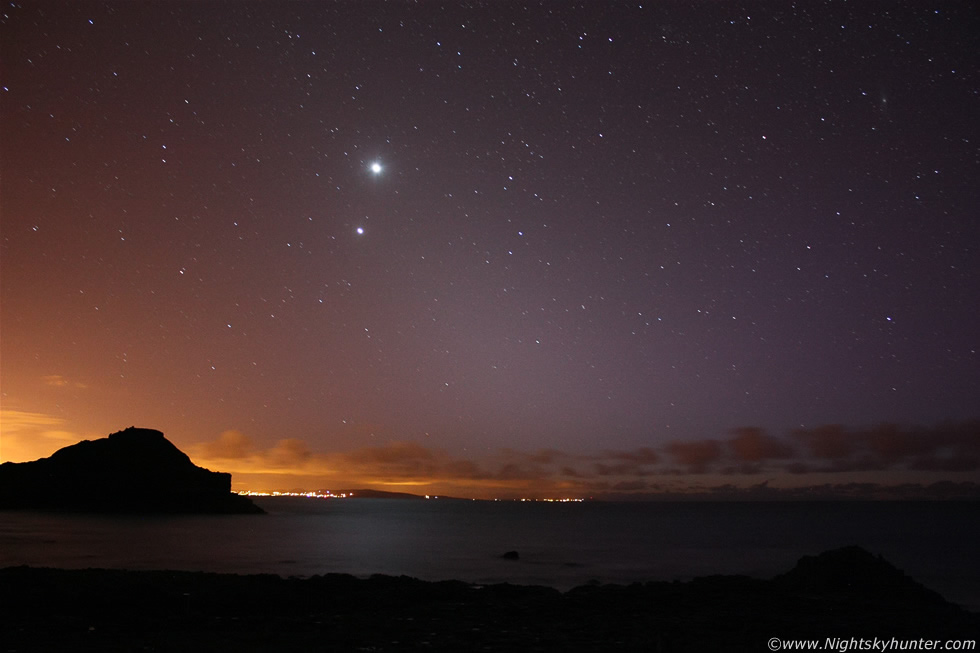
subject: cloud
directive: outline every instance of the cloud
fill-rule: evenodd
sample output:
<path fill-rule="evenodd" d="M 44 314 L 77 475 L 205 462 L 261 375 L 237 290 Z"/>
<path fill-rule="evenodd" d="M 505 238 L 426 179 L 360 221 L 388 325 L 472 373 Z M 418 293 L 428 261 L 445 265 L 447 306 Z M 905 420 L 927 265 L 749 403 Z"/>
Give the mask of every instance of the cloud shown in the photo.
<path fill-rule="evenodd" d="M 631 462 L 618 462 L 613 464 L 609 464 L 601 462 L 596 462 L 593 466 L 595 473 L 601 476 L 645 476 L 654 474 L 655 472 L 639 464 Z"/>
<path fill-rule="evenodd" d="M 640 465 L 651 465 L 660 462 L 660 456 L 650 448 L 646 447 L 640 448 L 628 451 L 607 451 L 605 454 L 608 458 L 631 462 Z"/>
<path fill-rule="evenodd" d="M 41 377 L 42 382 L 47 386 L 60 388 L 71 387 L 82 389 L 87 388 L 87 385 L 76 381 L 72 381 L 61 375 L 46 375 Z"/>
<path fill-rule="evenodd" d="M 210 459 L 243 459 L 255 453 L 255 446 L 250 438 L 237 430 L 227 430 L 221 433 L 217 441 L 204 443 L 199 446 L 203 456 Z"/>
<path fill-rule="evenodd" d="M 597 498 L 608 500 L 639 500 L 668 501 L 691 500 L 732 501 L 761 500 L 771 501 L 844 500 L 980 500 L 980 484 L 968 481 L 958 482 L 942 481 L 934 483 L 917 483 L 887 484 L 868 482 L 834 483 L 780 488 L 763 483 L 747 486 L 728 484 L 682 489 L 658 486 L 635 490 L 625 483 L 623 488 L 611 487 L 600 493 Z"/>
<path fill-rule="evenodd" d="M 565 457 L 564 453 L 556 449 L 542 449 L 530 455 L 530 461 L 539 464 L 551 464 Z"/>
<path fill-rule="evenodd" d="M 284 486 L 263 487 L 267 489 L 291 488 L 303 481 L 312 488 L 343 488 L 399 486 L 413 486 L 431 493 L 446 494 L 446 488 L 458 488 L 466 496 L 518 497 L 532 495 L 555 496 L 578 496 L 586 491 L 581 488 L 593 482 L 595 475 L 591 469 L 579 469 L 570 465 L 569 460 L 581 466 L 582 458 L 554 449 L 526 452 L 502 450 L 479 460 L 454 456 L 443 450 L 411 442 L 392 441 L 383 445 L 362 447 L 344 452 L 316 452 L 303 440 L 283 440 L 268 449 L 257 448 L 249 437 L 237 431 L 225 431 L 215 441 L 193 444 L 187 449 L 195 463 L 214 469 L 231 472 L 236 477 L 262 476 L 267 484 L 277 477 Z M 611 459 L 627 476 L 639 472 L 639 466 L 630 460 L 653 461 L 652 451 L 638 453 L 614 452 Z"/>
<path fill-rule="evenodd" d="M 444 452 L 411 442 L 390 442 L 385 445 L 364 447 L 345 452 L 315 452 L 306 441 L 298 439 L 285 439 L 266 449 L 256 447 L 251 438 L 238 431 L 225 431 L 214 441 L 194 444 L 188 448 L 196 463 L 241 474 L 269 474 L 310 477 L 355 484 L 360 480 L 376 483 L 411 483 L 444 478 L 465 478 L 470 479 L 489 478 L 493 476 L 473 461 L 453 458 Z"/>
<path fill-rule="evenodd" d="M 621 481 L 611 486 L 610 490 L 617 492 L 635 492 L 649 489 L 648 486 L 645 482 L 636 481 Z"/>
<path fill-rule="evenodd" d="M 895 463 L 910 455 L 928 455 L 933 446 L 928 433 L 908 431 L 904 432 L 895 425 L 891 424 L 882 424 L 861 435 L 869 450 L 877 457 L 887 463 Z"/>
<path fill-rule="evenodd" d="M 675 460 L 678 464 L 686 466 L 691 473 L 704 473 L 710 464 L 720 460 L 722 453 L 722 448 L 717 441 L 711 439 L 692 442 L 674 441 L 667 444 L 666 450 Z"/>
<path fill-rule="evenodd" d="M 357 464 L 391 464 L 416 463 L 433 460 L 436 456 L 432 451 L 421 445 L 410 442 L 392 442 L 384 446 L 376 447 L 364 447 L 345 454 L 346 458 L 351 462 Z"/>
<path fill-rule="evenodd" d="M 491 474 L 482 469 L 479 465 L 470 460 L 454 460 L 447 462 L 444 466 L 444 471 L 449 477 L 454 478 L 472 480 L 481 480 L 491 478 Z"/>
<path fill-rule="evenodd" d="M 268 452 L 268 456 L 275 467 L 301 467 L 313 459 L 313 455 L 309 448 L 302 440 L 296 439 L 285 439 L 278 442 L 278 444 Z"/>
<path fill-rule="evenodd" d="M 813 460 L 803 461 L 791 470 L 798 473 L 814 471 L 829 472 L 901 469 L 961 472 L 980 470 L 980 421 L 971 420 L 960 422 L 946 422 L 930 428 L 920 427 L 902 428 L 893 424 L 885 423 L 866 429 L 848 430 L 839 425 L 825 426 L 809 430 L 801 429 L 793 432 L 793 436 L 803 441 Z"/>
<path fill-rule="evenodd" d="M 968 472 L 980 469 L 980 459 L 976 456 L 967 456 L 963 457 L 951 456 L 934 456 L 930 455 L 917 458 L 910 465 L 911 469 L 922 471 Z"/>
<path fill-rule="evenodd" d="M 835 460 L 848 457 L 855 451 L 856 437 L 853 433 L 849 433 L 840 425 L 824 425 L 811 430 L 799 429 L 793 433 L 794 437 L 802 440 L 812 456 L 818 458 L 828 460 Z"/>
<path fill-rule="evenodd" d="M 864 429 L 848 429 L 837 424 L 796 430 L 783 437 L 772 436 L 760 428 L 747 426 L 732 430 L 726 439 L 672 440 L 657 447 L 643 447 L 626 450 L 605 450 L 589 454 L 571 453 L 552 448 L 530 451 L 504 449 L 475 458 L 458 456 L 416 442 L 396 441 L 339 452 L 319 452 L 306 441 L 296 439 L 282 440 L 267 449 L 259 448 L 247 435 L 237 431 L 225 431 L 215 440 L 190 447 L 195 462 L 238 475 L 263 475 L 269 484 L 273 477 L 289 483 L 306 483 L 309 489 L 402 486 L 412 486 L 430 493 L 449 494 L 455 489 L 462 496 L 588 496 L 599 491 L 648 492 L 657 487 L 650 479 L 659 478 L 692 489 L 690 474 L 724 476 L 740 486 L 764 476 L 799 479 L 803 475 L 826 474 L 850 474 L 898 472 L 935 480 L 938 474 L 970 472 L 980 469 L 980 421 L 944 424 L 931 428 L 903 428 L 886 424 Z"/>
<path fill-rule="evenodd" d="M 775 459 L 787 459 L 793 456 L 794 450 L 785 442 L 766 434 L 763 429 L 755 427 L 742 427 L 731 431 L 735 435 L 728 442 L 736 459 L 745 462 L 758 462 Z"/>
<path fill-rule="evenodd" d="M 83 436 L 66 428 L 66 421 L 62 418 L 43 413 L 17 410 L 6 408 L 0 410 L 0 462 L 23 462 L 46 457 L 62 447 L 82 441 Z"/>
<path fill-rule="evenodd" d="M 23 411 L 8 409 L 0 409 L 1 422 L 4 434 L 14 434 L 37 428 L 53 426 L 59 426 L 64 424 L 65 420 L 61 418 L 42 413 Z"/>
<path fill-rule="evenodd" d="M 590 496 L 598 492 L 643 493 L 681 487 L 691 492 L 695 473 L 706 488 L 712 477 L 741 487 L 770 477 L 782 485 L 800 485 L 805 476 L 833 482 L 894 478 L 903 481 L 961 479 L 980 470 L 980 420 L 942 423 L 931 427 L 884 424 L 854 429 L 835 424 L 794 430 L 779 438 L 751 425 L 733 429 L 725 437 L 694 440 L 673 440 L 639 448 L 579 453 L 550 448 L 525 451 L 506 449 L 466 457 L 416 442 L 392 440 L 385 443 L 342 451 L 321 451 L 309 441 L 294 438 L 263 445 L 242 431 L 226 430 L 210 441 L 194 443 L 185 448 L 195 463 L 208 468 L 232 473 L 236 488 L 256 489 L 328 489 L 411 486 L 414 492 L 475 497 Z M 60 417 L 43 413 L 7 409 L 0 411 L 0 461 L 27 461 L 51 455 L 55 450 L 84 439 Z"/>
<path fill-rule="evenodd" d="M 525 480 L 529 478 L 538 478 L 541 474 L 532 474 L 520 465 L 513 463 L 506 463 L 498 469 L 494 476 L 499 479 L 512 481 L 519 480 Z"/>

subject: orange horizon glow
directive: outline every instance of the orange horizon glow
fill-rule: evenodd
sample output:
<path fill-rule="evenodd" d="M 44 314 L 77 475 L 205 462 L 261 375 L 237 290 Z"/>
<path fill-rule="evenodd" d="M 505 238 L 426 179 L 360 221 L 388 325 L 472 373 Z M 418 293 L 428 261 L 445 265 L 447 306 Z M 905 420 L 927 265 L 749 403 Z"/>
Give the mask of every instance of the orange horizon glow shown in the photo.
<path fill-rule="evenodd" d="M 586 498 L 599 494 L 685 494 L 711 492 L 726 487 L 736 490 L 755 486 L 788 489 L 819 485 L 859 484 L 896 485 L 943 481 L 976 482 L 976 470 L 969 466 L 968 448 L 975 445 L 975 423 L 940 426 L 922 435 L 886 425 L 867 431 L 850 431 L 829 425 L 779 438 L 751 428 L 735 429 L 728 438 L 691 442 L 668 442 L 658 448 L 577 453 L 552 449 L 526 452 L 507 449 L 466 458 L 415 442 L 394 441 L 342 451 L 316 451 L 306 442 L 293 437 L 264 448 L 240 431 L 226 430 L 209 441 L 168 438 L 199 467 L 232 474 L 232 489 L 237 492 L 304 492 L 328 490 L 370 489 L 480 499 L 521 499 Z M 59 449 L 85 440 L 102 438 L 104 434 L 83 435 L 63 419 L 42 413 L 5 409 L 0 412 L 0 462 L 24 462 L 49 456 Z M 866 457 L 881 452 L 862 469 L 853 469 L 854 455 Z M 923 457 L 924 446 L 932 441 L 937 450 L 933 458 Z M 965 455 L 949 455 L 958 447 Z M 917 462 L 923 469 L 910 468 Z"/>

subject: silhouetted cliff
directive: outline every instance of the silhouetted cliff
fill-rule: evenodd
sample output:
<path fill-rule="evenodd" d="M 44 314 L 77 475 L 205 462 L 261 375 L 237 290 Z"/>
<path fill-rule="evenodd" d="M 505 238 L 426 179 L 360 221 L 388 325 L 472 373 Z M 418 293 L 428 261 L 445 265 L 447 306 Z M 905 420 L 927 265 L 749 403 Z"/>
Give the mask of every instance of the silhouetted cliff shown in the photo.
<path fill-rule="evenodd" d="M 59 450 L 48 458 L 22 463 L 5 463 L 0 466 L 0 509 L 33 509 L 96 512 L 218 513 L 259 513 L 264 512 L 247 498 L 231 493 L 231 474 L 214 472 L 197 466 L 159 431 L 132 427 L 97 440 L 81 442 Z"/>

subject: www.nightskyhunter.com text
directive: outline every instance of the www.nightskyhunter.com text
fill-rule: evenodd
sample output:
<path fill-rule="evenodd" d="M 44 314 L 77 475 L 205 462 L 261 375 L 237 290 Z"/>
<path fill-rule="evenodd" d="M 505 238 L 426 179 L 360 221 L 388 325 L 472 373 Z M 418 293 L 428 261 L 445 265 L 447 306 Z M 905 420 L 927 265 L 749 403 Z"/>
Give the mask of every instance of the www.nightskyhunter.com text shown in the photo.
<path fill-rule="evenodd" d="M 840 653 L 852 651 L 976 651 L 976 640 L 907 639 L 889 638 L 843 638 L 831 637 L 821 640 L 798 640 L 773 637 L 768 642 L 768 646 L 771 651 L 834 651 Z"/>

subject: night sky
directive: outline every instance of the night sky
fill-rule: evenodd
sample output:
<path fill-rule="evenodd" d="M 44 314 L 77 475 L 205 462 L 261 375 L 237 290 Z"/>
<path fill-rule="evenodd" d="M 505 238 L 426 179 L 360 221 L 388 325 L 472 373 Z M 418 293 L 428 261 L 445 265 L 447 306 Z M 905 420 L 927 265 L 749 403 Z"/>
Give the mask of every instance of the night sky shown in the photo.
<path fill-rule="evenodd" d="M 0 460 L 26 460 L 133 425 L 159 429 L 202 465 L 233 472 L 238 489 L 325 488 L 346 484 L 480 496 L 643 491 L 719 484 L 977 481 L 980 467 L 980 342 L 980 15 L 974 2 L 268 2 L 71 2 L 7 2 L 2 9 L 2 446 Z"/>

